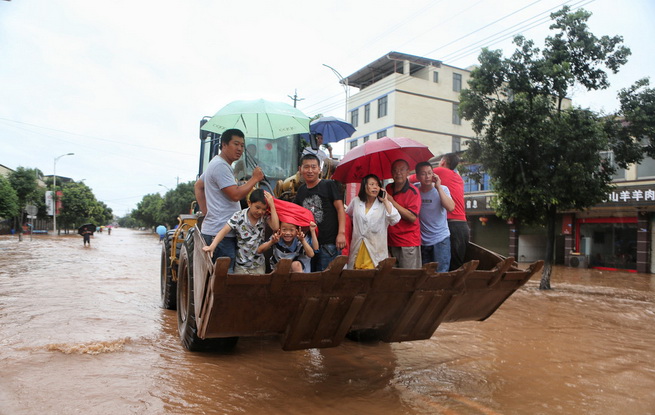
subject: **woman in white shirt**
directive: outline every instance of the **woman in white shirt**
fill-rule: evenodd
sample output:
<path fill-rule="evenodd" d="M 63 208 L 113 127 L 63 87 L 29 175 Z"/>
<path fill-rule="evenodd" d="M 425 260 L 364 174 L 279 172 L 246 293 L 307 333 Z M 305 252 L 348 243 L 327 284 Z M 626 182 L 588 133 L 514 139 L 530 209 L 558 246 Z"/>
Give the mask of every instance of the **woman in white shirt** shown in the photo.
<path fill-rule="evenodd" d="M 396 208 L 389 202 L 386 193 L 382 189 L 382 183 L 376 175 L 367 175 L 363 180 L 357 197 L 351 201 L 346 212 L 352 218 L 353 226 L 348 267 L 352 269 L 368 269 L 375 268 L 379 262 L 388 257 L 387 234 L 387 227 L 394 225 L 400 221 L 400 215 Z"/>

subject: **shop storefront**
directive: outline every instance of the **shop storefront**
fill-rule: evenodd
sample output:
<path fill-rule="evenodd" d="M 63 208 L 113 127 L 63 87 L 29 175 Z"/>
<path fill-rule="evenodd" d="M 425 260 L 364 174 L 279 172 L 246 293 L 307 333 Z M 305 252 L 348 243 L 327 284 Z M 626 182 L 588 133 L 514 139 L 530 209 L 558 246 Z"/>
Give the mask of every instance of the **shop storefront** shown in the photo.
<path fill-rule="evenodd" d="M 576 245 L 580 253 L 586 256 L 589 266 L 593 268 L 608 270 L 618 270 L 636 272 L 637 268 L 637 217 L 617 217 L 581 218 L 576 220 Z"/>
<path fill-rule="evenodd" d="M 584 268 L 589 267 L 607 270 L 619 270 L 631 272 L 655 272 L 654 256 L 655 236 L 651 233 L 655 225 L 655 184 L 631 185 L 621 183 L 604 202 L 584 211 L 572 212 L 565 212 L 558 216 L 557 228 L 562 230 L 556 234 L 555 249 L 555 263 Z M 532 261 L 543 258 L 545 251 L 545 228 L 522 226 L 511 221 L 503 221 L 495 216 L 491 203 L 492 192 L 479 192 L 465 195 L 467 212 L 473 241 L 504 255 L 513 256 L 520 261 Z M 508 236 L 508 242 L 502 242 Z"/>

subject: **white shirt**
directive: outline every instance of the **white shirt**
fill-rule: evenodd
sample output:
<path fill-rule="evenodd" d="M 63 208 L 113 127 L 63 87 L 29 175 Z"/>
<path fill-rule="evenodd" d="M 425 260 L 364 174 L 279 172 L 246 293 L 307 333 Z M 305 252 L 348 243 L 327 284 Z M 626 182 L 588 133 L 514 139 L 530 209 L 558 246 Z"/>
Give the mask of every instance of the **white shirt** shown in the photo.
<path fill-rule="evenodd" d="M 399 213 L 393 205 L 391 207 L 391 213 L 387 213 L 384 203 L 377 198 L 367 213 L 366 211 L 365 202 L 361 201 L 359 197 L 355 197 L 348 206 L 346 213 L 353 218 L 353 229 L 351 241 L 348 268 L 353 269 L 362 242 L 365 244 L 374 265 L 377 266 L 379 262 L 388 257 L 387 230 L 387 226 L 392 226 L 399 222 L 401 218 Z"/>
<path fill-rule="evenodd" d="M 312 154 L 317 156 L 319 160 L 321 169 L 325 161 L 324 160 L 329 157 L 328 156 L 325 152 L 320 149 L 314 150 L 310 147 L 305 147 L 305 148 L 302 154 L 303 156 L 307 154 Z"/>

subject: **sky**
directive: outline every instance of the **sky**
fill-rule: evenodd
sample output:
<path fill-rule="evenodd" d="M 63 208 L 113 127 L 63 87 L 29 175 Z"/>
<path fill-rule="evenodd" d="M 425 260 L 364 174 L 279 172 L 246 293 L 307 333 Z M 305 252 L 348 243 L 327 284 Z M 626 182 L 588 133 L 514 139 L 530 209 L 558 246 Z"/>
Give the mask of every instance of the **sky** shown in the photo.
<path fill-rule="evenodd" d="M 216 0 L 116 0 L 109 2 L 81 0 L 0 0 L 0 164 L 10 168 L 39 168 L 46 176 L 54 173 L 56 157 L 70 153 L 56 162 L 56 174 L 86 183 L 119 217 L 128 214 L 147 193 L 163 193 L 181 183 L 195 180 L 198 168 L 200 118 L 213 114 L 231 101 L 260 98 L 291 103 L 289 96 L 298 95 L 298 108 L 310 117 L 319 114 L 344 117 L 346 95 L 337 75 L 323 65 L 329 65 L 345 77 L 391 51 L 428 57 L 462 69 L 475 64 L 481 47 L 503 50 L 508 57 L 514 49 L 510 38 L 519 33 L 541 45 L 548 34 L 549 14 L 566 4 L 593 12 L 588 24 L 594 35 L 621 35 L 633 54 L 618 74 L 610 76 L 611 88 L 590 93 L 576 87 L 570 95 L 575 105 L 608 113 L 618 110 L 617 91 L 655 73 L 655 59 L 652 43 L 655 38 L 655 3 L 651 0 L 494 0 L 411 0 L 404 2 L 385 0 L 332 1 L 320 2 L 297 0 L 227 2 Z"/>

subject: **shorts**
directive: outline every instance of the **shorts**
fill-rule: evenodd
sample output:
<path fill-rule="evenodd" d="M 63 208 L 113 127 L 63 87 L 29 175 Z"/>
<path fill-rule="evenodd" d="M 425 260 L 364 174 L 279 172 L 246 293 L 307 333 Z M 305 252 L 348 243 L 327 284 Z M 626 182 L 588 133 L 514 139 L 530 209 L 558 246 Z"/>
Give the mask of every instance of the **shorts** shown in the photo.
<path fill-rule="evenodd" d="M 422 268 L 421 251 L 420 246 L 415 246 L 413 247 L 390 247 L 390 251 L 391 255 L 397 259 L 396 268 Z"/>

